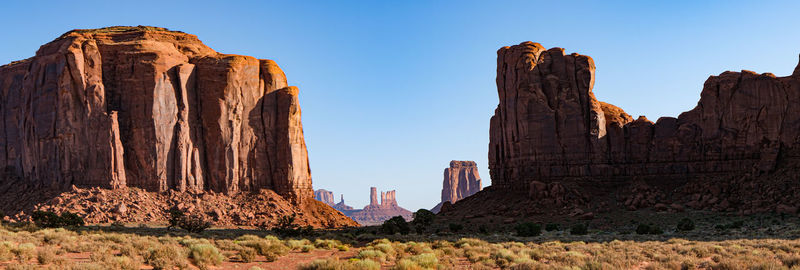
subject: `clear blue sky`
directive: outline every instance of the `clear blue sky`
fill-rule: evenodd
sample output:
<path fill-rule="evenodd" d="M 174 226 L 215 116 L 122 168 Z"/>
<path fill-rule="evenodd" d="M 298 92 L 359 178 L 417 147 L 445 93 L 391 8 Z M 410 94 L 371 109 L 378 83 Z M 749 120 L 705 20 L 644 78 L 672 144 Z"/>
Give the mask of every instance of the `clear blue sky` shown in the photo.
<path fill-rule="evenodd" d="M 345 195 L 346 202 L 355 207 L 367 205 L 370 185 L 383 190 L 396 189 L 399 204 L 411 210 L 433 207 L 439 201 L 443 170 L 452 159 L 477 161 L 486 186 L 490 184 L 487 166 L 488 123 L 498 102 L 495 83 L 496 49 L 529 40 L 592 56 L 597 66 L 595 92 L 598 99 L 620 106 L 635 117 L 642 114 L 655 121 L 659 116 L 674 116 L 695 106 L 706 77 L 726 71 L 745 69 L 787 76 L 797 64 L 800 51 L 800 1 L 658 1 L 579 1 L 235 1 L 231 3 L 192 1 L 129 1 L 125 4 L 109 4 L 116 1 L 19 1 L 2 3 L 0 64 L 32 56 L 38 47 L 71 29 L 124 25 L 154 25 L 191 33 L 219 52 L 242 54 L 276 60 L 287 74 L 290 84 L 299 86 L 304 126 L 315 188 L 324 188 Z"/>

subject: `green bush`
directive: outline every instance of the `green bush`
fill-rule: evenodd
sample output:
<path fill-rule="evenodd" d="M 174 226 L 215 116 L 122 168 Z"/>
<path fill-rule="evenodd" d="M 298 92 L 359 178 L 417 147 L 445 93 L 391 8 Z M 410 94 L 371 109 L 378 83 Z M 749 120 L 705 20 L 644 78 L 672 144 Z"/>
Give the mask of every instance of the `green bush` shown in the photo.
<path fill-rule="evenodd" d="M 687 218 L 684 218 L 680 220 L 677 225 L 677 230 L 680 231 L 690 231 L 695 229 L 695 225 L 693 221 L 691 219 Z"/>
<path fill-rule="evenodd" d="M 462 224 L 454 223 L 450 223 L 448 226 L 449 230 L 456 233 L 462 230 L 464 226 Z"/>
<path fill-rule="evenodd" d="M 560 225 L 558 224 L 552 223 L 548 223 L 547 225 L 546 223 L 545 230 L 548 231 L 559 231 L 560 229 Z"/>
<path fill-rule="evenodd" d="M 588 234 L 588 226 L 584 224 L 574 224 L 570 229 L 570 234 L 575 235 L 584 235 Z"/>
<path fill-rule="evenodd" d="M 434 222 L 436 215 L 432 212 L 428 210 L 424 209 L 420 209 L 413 214 L 413 219 L 412 223 L 417 233 L 421 233 L 425 232 L 430 225 Z"/>
<path fill-rule="evenodd" d="M 408 224 L 402 216 L 396 216 L 384 222 L 381 226 L 381 231 L 385 234 L 391 235 L 399 233 L 404 235 L 410 233 L 410 228 Z"/>
<path fill-rule="evenodd" d="M 530 222 L 523 222 L 525 223 L 520 223 L 515 226 L 515 231 L 516 229 L 517 236 L 524 237 L 528 237 L 539 236 L 541 233 L 541 225 Z"/>
<path fill-rule="evenodd" d="M 658 227 L 654 225 L 650 224 L 651 225 L 645 224 L 639 224 L 637 227 L 636 232 L 637 234 L 642 235 L 648 234 L 653 235 L 663 234 L 663 231 Z"/>
<path fill-rule="evenodd" d="M 177 227 L 185 230 L 191 233 L 200 233 L 211 227 L 212 223 L 201 216 L 197 215 L 187 215 L 181 210 L 175 207 L 168 210 L 169 219 L 168 222 L 169 222 L 168 229 Z"/>
<path fill-rule="evenodd" d="M 68 212 L 63 212 L 60 217 L 60 219 L 62 227 L 64 226 L 71 227 L 80 227 L 85 225 L 85 223 L 82 217 L 81 217 L 76 214 Z"/>
<path fill-rule="evenodd" d="M 34 211 L 31 216 L 33 221 L 36 226 L 43 228 L 49 228 L 72 227 L 80 227 L 85 224 L 83 218 L 82 218 L 76 214 L 68 212 L 63 212 L 60 216 L 53 212 L 47 211 Z"/>

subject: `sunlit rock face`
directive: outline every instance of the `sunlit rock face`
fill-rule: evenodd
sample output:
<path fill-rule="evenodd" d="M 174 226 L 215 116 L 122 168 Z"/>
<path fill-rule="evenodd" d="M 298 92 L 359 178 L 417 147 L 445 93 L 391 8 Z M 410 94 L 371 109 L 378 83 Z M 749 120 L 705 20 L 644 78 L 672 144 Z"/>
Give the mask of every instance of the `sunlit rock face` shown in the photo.
<path fill-rule="evenodd" d="M 434 213 L 438 213 L 445 202 L 454 203 L 464 198 L 472 195 L 481 190 L 482 186 L 477 165 L 474 161 L 458 161 L 454 160 L 450 162 L 450 166 L 444 170 L 444 175 L 441 198 L 441 202 L 431 209 Z"/>
<path fill-rule="evenodd" d="M 538 43 L 526 42 L 498 50 L 496 78 L 499 104 L 490 122 L 489 165 L 493 188 L 526 191 L 530 197 L 543 196 L 542 190 L 554 182 L 576 192 L 573 201 L 584 202 L 600 194 L 633 189 L 648 194 L 635 202 L 625 202 L 628 207 L 637 208 L 651 206 L 660 202 L 683 201 L 701 208 L 724 210 L 740 209 L 752 201 L 759 201 L 758 206 L 747 205 L 755 210 L 769 210 L 780 203 L 797 203 L 797 196 L 746 195 L 753 192 L 747 185 L 758 177 L 788 168 L 798 169 L 796 160 L 800 160 L 800 71 L 800 65 L 791 76 L 777 77 L 770 73 L 759 74 L 751 71 L 729 72 L 709 77 L 704 86 L 697 107 L 676 117 L 661 117 L 654 123 L 642 116 L 635 120 L 618 107 L 596 100 L 592 91 L 595 77 L 595 65 L 591 57 L 577 54 L 565 54 L 562 48 L 546 49 Z M 776 195 L 790 192 L 776 185 L 759 186 L 763 195 L 774 189 Z M 709 187 L 722 190 L 704 198 Z M 761 205 L 761 196 L 768 201 Z"/>
<path fill-rule="evenodd" d="M 5 176 L 21 179 L 36 187 L 64 188 L 69 186 L 114 188 L 137 187 L 152 191 L 213 192 L 232 193 L 270 189 L 290 199 L 314 198 L 301 119 L 297 88 L 288 85 L 284 74 L 274 61 L 245 56 L 218 53 L 203 44 L 196 36 L 154 27 L 113 27 L 101 29 L 72 31 L 41 47 L 32 58 L 0 67 L 0 111 L 3 116 L 0 126 L 0 162 Z"/>

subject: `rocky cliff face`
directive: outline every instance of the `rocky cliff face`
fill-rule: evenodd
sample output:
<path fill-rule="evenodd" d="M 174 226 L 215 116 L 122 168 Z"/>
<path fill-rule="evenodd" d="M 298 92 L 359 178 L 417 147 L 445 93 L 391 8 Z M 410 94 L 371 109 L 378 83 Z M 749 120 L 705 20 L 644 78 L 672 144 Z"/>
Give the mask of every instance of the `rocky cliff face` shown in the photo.
<path fill-rule="evenodd" d="M 334 195 L 332 191 L 330 191 L 323 189 L 319 189 L 314 192 L 315 196 L 315 199 L 324 203 L 328 205 L 332 206 L 335 204 L 334 199 Z"/>
<path fill-rule="evenodd" d="M 674 203 L 700 209 L 760 211 L 772 211 L 780 204 L 797 205 L 796 181 L 779 180 L 792 178 L 785 169 L 792 168 L 796 171 L 800 154 L 800 80 L 797 70 L 792 76 L 778 77 L 769 73 L 758 74 L 750 71 L 725 72 L 706 81 L 697 107 L 676 117 L 661 117 L 654 123 L 642 116 L 635 120 L 619 108 L 596 100 L 592 92 L 595 68 L 591 57 L 575 54 L 566 55 L 561 48 L 546 49 L 537 43 L 527 42 L 514 46 L 501 48 L 498 52 L 497 81 L 499 103 L 490 124 L 489 164 L 494 190 L 524 190 L 530 198 L 545 202 L 590 207 L 588 202 L 604 196 L 617 196 L 617 202 L 631 209 Z"/>
<path fill-rule="evenodd" d="M 174 191 L 196 193 L 210 191 L 229 194 L 269 189 L 294 202 L 313 197 L 306 146 L 304 141 L 297 87 L 288 86 L 284 73 L 274 61 L 245 56 L 218 53 L 203 44 L 196 36 L 155 27 L 112 27 L 92 30 L 74 30 L 41 47 L 34 57 L 0 67 L 0 131 L 0 164 L 4 169 L 5 179 L 17 179 L 34 189 L 48 188 L 65 189 L 71 186 L 111 188 L 133 187 L 156 192 Z"/>
<path fill-rule="evenodd" d="M 450 162 L 450 167 L 444 170 L 444 176 L 441 199 L 441 202 L 432 209 L 433 213 L 438 213 L 443 203 L 447 202 L 454 203 L 464 198 L 472 195 L 481 190 L 482 186 L 476 163 L 473 161 L 456 161 L 454 160 Z"/>

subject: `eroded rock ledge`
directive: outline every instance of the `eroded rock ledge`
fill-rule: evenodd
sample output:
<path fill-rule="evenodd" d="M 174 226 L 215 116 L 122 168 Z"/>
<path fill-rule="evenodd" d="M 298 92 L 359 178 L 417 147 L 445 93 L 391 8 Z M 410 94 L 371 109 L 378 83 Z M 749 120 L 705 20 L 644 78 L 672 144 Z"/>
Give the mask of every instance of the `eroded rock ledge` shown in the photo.
<path fill-rule="evenodd" d="M 779 205 L 798 205 L 796 173 L 800 156 L 800 80 L 799 65 L 791 76 L 777 77 L 770 73 L 759 74 L 751 71 L 725 72 L 706 81 L 697 107 L 676 117 L 661 117 L 654 123 L 644 117 L 635 120 L 618 107 L 597 101 L 592 92 L 595 68 L 592 58 L 574 53 L 567 55 L 562 48 L 546 49 L 538 43 L 525 42 L 498 50 L 497 81 L 499 104 L 490 124 L 489 164 L 493 185 L 492 190 L 523 190 L 531 199 L 556 204 L 569 204 L 582 208 L 614 208 L 614 203 L 633 209 L 658 205 L 732 211 L 776 211 Z M 610 198 L 612 205 L 597 202 L 599 198 Z"/>

